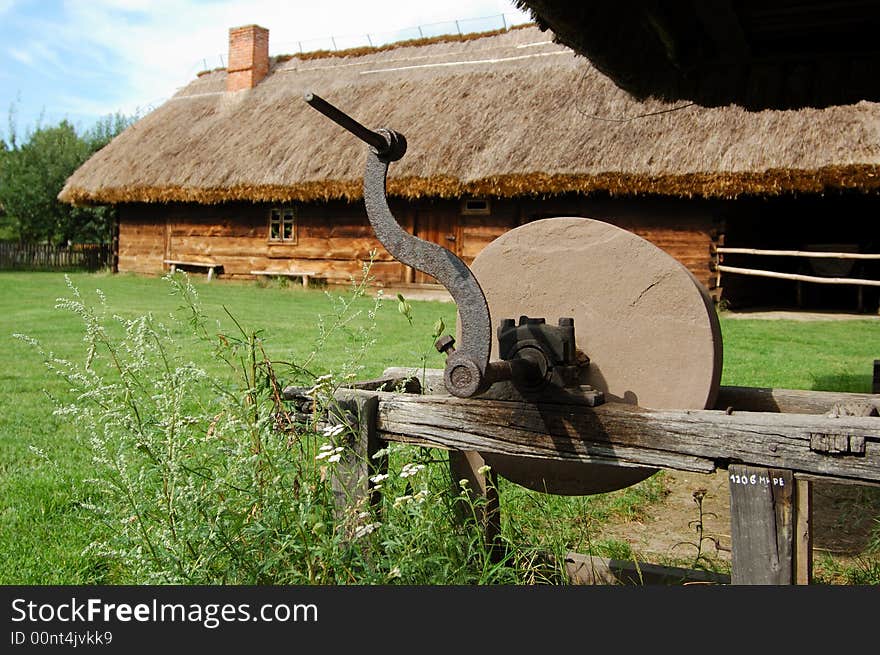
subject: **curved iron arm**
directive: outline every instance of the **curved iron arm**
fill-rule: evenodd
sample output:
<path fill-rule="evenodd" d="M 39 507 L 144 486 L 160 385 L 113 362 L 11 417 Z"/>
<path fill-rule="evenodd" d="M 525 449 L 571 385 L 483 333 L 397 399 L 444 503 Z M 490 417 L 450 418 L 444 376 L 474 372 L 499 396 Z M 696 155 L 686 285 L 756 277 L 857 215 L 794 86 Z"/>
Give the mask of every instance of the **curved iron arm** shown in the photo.
<path fill-rule="evenodd" d="M 387 202 L 386 185 L 388 168 L 391 162 L 400 159 L 406 151 L 406 139 L 400 134 L 391 130 L 370 130 L 337 108 L 313 93 L 306 93 L 303 98 L 308 104 L 371 146 L 368 153 L 364 181 L 364 196 L 368 218 L 378 239 L 393 257 L 405 264 L 432 276 L 448 290 L 456 303 L 459 315 L 461 339 L 457 348 L 453 348 L 451 338 L 444 346 L 447 356 L 444 378 L 447 390 L 455 396 L 470 397 L 486 391 L 494 381 L 510 377 L 510 365 L 503 362 L 489 364 L 492 339 L 491 317 L 484 292 L 470 269 L 458 256 L 438 244 L 421 239 L 405 231 L 393 216 Z"/>
<path fill-rule="evenodd" d="M 438 244 L 421 239 L 405 231 L 394 218 L 387 203 L 386 186 L 387 173 L 390 161 L 372 150 L 368 153 L 364 182 L 364 195 L 368 218 L 379 240 L 392 256 L 400 261 L 437 279 L 451 294 L 458 308 L 461 338 L 455 350 L 447 358 L 447 387 L 451 394 L 467 397 L 486 390 L 491 382 L 487 373 L 490 358 L 492 330 L 488 305 L 483 291 L 471 270 L 458 256 Z"/>

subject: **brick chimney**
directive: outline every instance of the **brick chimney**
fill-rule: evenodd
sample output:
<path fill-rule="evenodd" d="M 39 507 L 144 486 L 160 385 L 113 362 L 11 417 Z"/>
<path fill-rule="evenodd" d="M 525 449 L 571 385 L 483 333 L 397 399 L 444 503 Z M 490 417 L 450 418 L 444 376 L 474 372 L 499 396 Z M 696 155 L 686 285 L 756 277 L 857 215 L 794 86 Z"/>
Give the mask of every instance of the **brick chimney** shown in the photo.
<path fill-rule="evenodd" d="M 227 75 L 227 92 L 233 92 L 254 87 L 267 75 L 269 67 L 268 46 L 268 29 L 255 25 L 249 25 L 229 29 L 229 47 Z"/>

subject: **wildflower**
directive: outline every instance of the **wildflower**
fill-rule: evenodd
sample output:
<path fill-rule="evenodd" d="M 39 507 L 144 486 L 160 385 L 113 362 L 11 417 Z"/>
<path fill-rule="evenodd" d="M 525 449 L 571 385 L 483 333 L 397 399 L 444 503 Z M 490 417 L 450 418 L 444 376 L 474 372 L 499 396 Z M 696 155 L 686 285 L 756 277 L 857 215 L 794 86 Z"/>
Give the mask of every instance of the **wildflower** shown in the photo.
<path fill-rule="evenodd" d="M 397 508 L 403 505 L 407 504 L 412 501 L 413 498 L 412 495 L 404 495 L 396 498 L 393 503 L 393 508 Z"/>
<path fill-rule="evenodd" d="M 408 463 L 401 468 L 400 477 L 403 478 L 411 477 L 416 475 L 426 467 L 422 464 Z"/>
<path fill-rule="evenodd" d="M 459 485 L 462 489 L 467 489 L 469 486 L 469 480 L 464 478 L 458 481 Z"/>
<path fill-rule="evenodd" d="M 344 447 L 335 447 L 328 445 L 323 445 L 315 459 L 318 460 L 326 459 L 332 463 L 338 462 L 341 458 L 341 454 L 344 450 Z"/>
<path fill-rule="evenodd" d="M 371 523 L 360 526 L 356 529 L 353 536 L 357 539 L 367 535 L 371 533 L 381 526 L 381 523 L 375 522 L 376 523 Z"/>
<path fill-rule="evenodd" d="M 334 437 L 340 434 L 345 430 L 345 426 L 341 424 L 335 425 L 328 425 L 323 428 L 322 433 L 325 437 Z"/>
<path fill-rule="evenodd" d="M 319 391 L 331 385 L 332 375 L 328 374 L 317 377 L 314 384 L 305 394 L 313 395 Z"/>
<path fill-rule="evenodd" d="M 380 473 L 370 477 L 370 481 L 374 484 L 378 484 L 384 481 L 389 477 L 388 474 Z"/>

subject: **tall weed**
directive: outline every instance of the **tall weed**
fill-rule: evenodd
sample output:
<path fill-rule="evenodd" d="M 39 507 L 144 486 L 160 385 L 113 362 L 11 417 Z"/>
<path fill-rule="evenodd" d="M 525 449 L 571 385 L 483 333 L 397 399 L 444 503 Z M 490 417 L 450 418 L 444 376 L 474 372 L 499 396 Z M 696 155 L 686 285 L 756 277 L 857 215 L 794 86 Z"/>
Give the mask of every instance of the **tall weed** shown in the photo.
<path fill-rule="evenodd" d="M 261 332 L 247 329 L 227 311 L 233 330 L 214 329 L 199 304 L 197 291 L 184 273 L 166 278 L 181 303 L 180 312 L 161 321 L 149 313 L 132 319 L 112 314 L 102 292 L 90 303 L 68 279 L 68 295 L 57 302 L 58 310 L 76 313 L 83 325 L 84 352 L 80 360 L 58 358 L 32 339 L 21 337 L 39 349 L 50 372 L 64 379 L 68 392 L 56 401 L 56 414 L 76 426 L 78 437 L 90 452 L 93 470 L 86 489 L 78 490 L 84 512 L 99 526 L 89 554 L 106 559 L 119 583 L 194 584 L 454 584 L 513 582 L 534 578 L 533 557 L 509 546 L 505 562 L 493 558 L 476 521 L 459 521 L 456 502 L 469 499 L 464 489 L 458 499 L 450 489 L 446 460 L 426 449 L 389 444 L 389 469 L 372 480 L 383 496 L 380 504 L 337 507 L 331 483 L 352 426 L 321 423 L 339 387 L 359 374 L 364 356 L 372 346 L 380 295 L 362 317 L 361 301 L 370 280 L 368 266 L 347 297 L 330 298 L 333 309 L 329 318 L 319 317 L 314 350 L 301 363 L 271 359 Z M 351 353 L 339 370 L 318 377 L 309 371 L 321 358 L 322 346 L 336 338 L 346 339 Z M 302 384 L 313 398 L 314 413 L 305 417 L 295 414 L 282 397 L 285 384 Z M 210 356 L 223 364 L 223 374 L 214 374 L 198 363 L 196 343 L 209 346 Z M 529 562 L 525 572 L 517 563 Z"/>

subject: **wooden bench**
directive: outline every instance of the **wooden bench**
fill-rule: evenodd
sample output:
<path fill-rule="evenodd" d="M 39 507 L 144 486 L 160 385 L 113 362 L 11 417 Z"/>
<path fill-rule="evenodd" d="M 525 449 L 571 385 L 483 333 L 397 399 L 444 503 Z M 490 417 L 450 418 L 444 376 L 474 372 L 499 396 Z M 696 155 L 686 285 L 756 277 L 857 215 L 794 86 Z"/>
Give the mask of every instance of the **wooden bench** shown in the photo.
<path fill-rule="evenodd" d="M 207 262 L 198 262 L 182 260 L 164 260 L 164 263 L 170 266 L 170 273 L 174 274 L 178 267 L 189 268 L 198 268 L 207 270 L 207 281 L 210 282 L 216 272 L 219 272 L 223 268 L 222 264 Z"/>
<path fill-rule="evenodd" d="M 250 273 L 256 276 L 283 277 L 301 277 L 303 288 L 308 288 L 309 284 L 309 279 L 318 276 L 317 272 L 313 271 L 300 271 L 292 270 L 282 271 L 260 270 L 255 270 Z"/>

